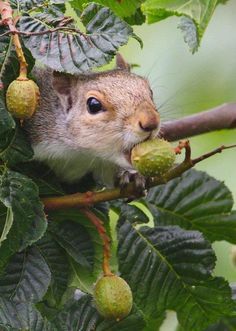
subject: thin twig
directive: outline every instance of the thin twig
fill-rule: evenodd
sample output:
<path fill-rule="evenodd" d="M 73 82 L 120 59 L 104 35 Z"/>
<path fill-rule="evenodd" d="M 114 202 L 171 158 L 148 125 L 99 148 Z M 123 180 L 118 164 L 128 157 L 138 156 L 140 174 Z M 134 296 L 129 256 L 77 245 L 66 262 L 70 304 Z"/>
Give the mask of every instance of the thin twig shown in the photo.
<path fill-rule="evenodd" d="M 223 145 L 218 148 L 214 149 L 214 150 L 199 157 L 192 160 L 193 165 L 194 165 L 212 156 L 213 155 L 218 154 L 216 153 L 221 153 L 222 151 L 227 149 L 234 148 L 236 147 L 236 143 L 235 145 L 231 145 L 227 146 Z"/>
<path fill-rule="evenodd" d="M 119 190 L 121 188 L 109 189 L 99 192 L 79 193 L 57 197 L 43 198 L 42 201 L 45 207 L 45 210 L 53 210 L 91 206 L 94 204 L 101 202 L 132 197 L 137 195 L 137 191 L 134 183 L 130 183 L 125 189 Z M 183 162 L 175 167 L 169 171 L 164 175 L 160 177 L 149 178 L 147 184 L 147 188 L 149 188 L 166 183 L 172 179 L 178 177 L 187 170 L 192 168 L 196 164 L 214 155 L 223 151 L 223 150 L 236 147 L 236 145 L 226 146 L 222 146 L 218 148 L 195 159 L 191 159 L 191 151 L 190 146 L 188 141 L 186 141 L 184 146 L 185 150 L 185 158 Z"/>

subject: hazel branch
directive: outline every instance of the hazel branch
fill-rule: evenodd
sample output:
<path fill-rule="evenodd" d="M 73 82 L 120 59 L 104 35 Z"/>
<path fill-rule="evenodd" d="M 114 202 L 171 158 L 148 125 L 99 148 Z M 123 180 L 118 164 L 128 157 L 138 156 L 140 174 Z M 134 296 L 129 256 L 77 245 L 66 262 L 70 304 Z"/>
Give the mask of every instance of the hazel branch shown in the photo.
<path fill-rule="evenodd" d="M 122 198 L 127 198 L 135 196 L 139 197 L 141 195 L 137 191 L 135 186 L 132 182 L 124 189 L 120 190 L 120 188 L 111 189 L 107 189 L 103 191 L 99 192 L 95 192 L 79 193 L 57 197 L 43 198 L 42 201 L 45 207 L 45 210 L 53 210 L 82 207 L 91 206 L 97 203 L 101 202 L 114 200 Z M 208 153 L 204 154 L 197 158 L 191 160 L 191 149 L 189 144 L 189 140 L 184 142 L 180 142 L 179 147 L 181 149 L 185 148 L 185 157 L 184 161 L 169 171 L 164 175 L 160 177 L 149 178 L 147 182 L 147 188 L 149 188 L 166 183 L 172 179 L 178 177 L 187 170 L 191 169 L 195 165 L 200 162 L 218 153 L 221 153 L 223 150 L 236 147 L 236 145 L 226 146 L 221 146 Z"/>
<path fill-rule="evenodd" d="M 189 116 L 184 117 L 180 119 L 171 121 L 164 122 L 161 127 L 160 133 L 160 137 L 162 137 L 169 141 L 176 141 L 182 139 L 187 138 L 204 133 L 225 129 L 236 129 L 236 103 L 232 103 L 230 104 L 224 104 L 220 106 L 213 109 Z"/>

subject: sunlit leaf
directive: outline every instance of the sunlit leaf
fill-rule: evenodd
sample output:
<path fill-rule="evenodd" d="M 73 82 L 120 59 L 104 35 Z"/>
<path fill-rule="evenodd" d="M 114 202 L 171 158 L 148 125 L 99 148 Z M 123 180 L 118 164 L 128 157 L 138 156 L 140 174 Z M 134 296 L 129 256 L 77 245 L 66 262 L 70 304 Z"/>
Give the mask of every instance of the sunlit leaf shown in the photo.
<path fill-rule="evenodd" d="M 180 24 L 180 28 L 184 31 L 185 39 L 189 46 L 191 51 L 195 52 L 197 49 L 204 32 L 214 12 L 215 8 L 217 4 L 217 0 L 201 0 L 197 1 L 193 0 L 146 0 L 142 5 L 142 9 L 147 18 L 147 22 L 150 23 L 158 22 L 169 17 L 174 15 L 179 16 L 185 16 L 190 20 L 185 20 Z"/>

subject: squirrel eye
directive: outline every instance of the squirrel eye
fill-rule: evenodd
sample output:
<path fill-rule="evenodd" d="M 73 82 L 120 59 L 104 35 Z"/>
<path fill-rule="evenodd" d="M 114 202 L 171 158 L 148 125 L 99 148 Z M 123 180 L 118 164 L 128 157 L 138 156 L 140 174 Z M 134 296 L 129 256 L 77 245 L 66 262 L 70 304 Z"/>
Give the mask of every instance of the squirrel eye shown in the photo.
<path fill-rule="evenodd" d="M 91 114 L 96 114 L 103 110 L 101 102 L 94 97 L 89 97 L 91 98 L 88 98 L 87 102 L 88 112 Z"/>

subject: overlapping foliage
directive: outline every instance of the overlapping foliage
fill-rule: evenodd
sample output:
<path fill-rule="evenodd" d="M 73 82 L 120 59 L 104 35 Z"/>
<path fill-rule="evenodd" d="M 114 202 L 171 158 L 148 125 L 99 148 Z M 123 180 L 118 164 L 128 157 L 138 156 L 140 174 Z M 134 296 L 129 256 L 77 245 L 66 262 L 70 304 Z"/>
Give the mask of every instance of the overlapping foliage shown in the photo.
<path fill-rule="evenodd" d="M 59 211 L 45 215 L 40 197 L 65 194 L 65 189 L 48 169 L 32 161 L 33 152 L 22 129 L 7 112 L 4 100 L 4 92 L 9 83 L 18 73 L 18 65 L 10 36 L 0 37 L 0 75 L 5 89 L 1 91 L 0 106 L 0 280 L 0 328 L 4 330 L 16 330 L 27 329 L 36 331 L 51 330 L 106 331 L 125 330 L 150 331 L 157 330 L 164 320 L 167 308 L 176 311 L 181 330 L 202 331 L 212 324 L 208 330 L 218 330 L 222 324 L 226 331 L 229 325 L 235 325 L 235 302 L 229 285 L 224 279 L 212 276 L 216 258 L 211 243 L 222 239 L 236 244 L 236 212 L 231 211 L 233 203 L 232 196 L 227 187 L 205 173 L 192 170 L 164 185 L 151 189 L 146 198 L 139 201 L 153 214 L 153 227 L 141 208 L 120 201 L 110 205 L 119 215 L 116 234 L 109 227 L 108 205 L 97 205 L 93 210 L 106 224 L 107 231 L 112 237 L 115 251 L 117 246 L 117 260 L 113 261 L 114 270 L 118 270 L 131 286 L 135 302 L 131 315 L 120 321 L 105 321 L 97 312 L 92 298 L 93 284 L 101 273 L 102 253 L 102 242 L 96 230 L 79 210 Z M 22 31 L 38 34 L 30 36 L 22 36 L 28 63 L 33 66 L 34 58 L 56 70 L 74 73 L 84 72 L 93 67 L 100 66 L 110 61 L 120 46 L 128 42 L 129 37 L 136 37 L 129 23 L 141 24 L 145 17 L 149 23 L 157 22 L 172 15 L 182 16 L 181 28 L 186 32 L 185 38 L 193 51 L 197 49 L 201 38 L 217 4 L 217 0 L 201 1 L 122 0 L 122 1 L 99 0 L 97 4 L 85 1 L 73 0 L 69 2 L 86 30 L 81 32 L 74 21 L 65 19 L 65 1 L 55 0 L 48 1 L 12 0 L 11 4 L 20 16 L 17 27 Z M 1 27 L 1 34 L 7 29 Z"/>

